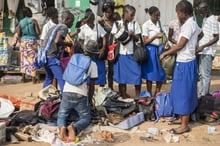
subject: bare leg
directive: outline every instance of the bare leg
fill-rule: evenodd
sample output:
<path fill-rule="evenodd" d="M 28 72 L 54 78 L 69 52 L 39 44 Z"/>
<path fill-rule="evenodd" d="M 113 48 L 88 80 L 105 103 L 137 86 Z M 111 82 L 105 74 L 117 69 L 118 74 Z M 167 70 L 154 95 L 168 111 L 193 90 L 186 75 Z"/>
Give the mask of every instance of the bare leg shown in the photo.
<path fill-rule="evenodd" d="M 180 116 L 181 120 L 181 123 L 180 127 L 170 130 L 175 134 L 182 134 L 186 132 L 189 132 L 190 130 L 190 129 L 188 125 L 190 115 L 188 114 L 186 115 L 182 115 Z"/>
<path fill-rule="evenodd" d="M 156 94 L 160 92 L 162 87 L 163 82 L 156 82 L 156 87 L 154 95 L 155 98 Z"/>
<path fill-rule="evenodd" d="M 135 85 L 135 93 L 136 97 L 138 97 L 141 91 L 141 85 Z"/>
<path fill-rule="evenodd" d="M 130 98 L 130 97 L 126 92 L 126 84 L 119 84 L 119 92 L 123 99 L 124 98 Z"/>
<path fill-rule="evenodd" d="M 25 73 L 22 73 L 22 82 L 25 83 Z"/>
<path fill-rule="evenodd" d="M 150 94 L 152 97 L 152 81 L 147 80 L 146 82 L 147 90 Z"/>

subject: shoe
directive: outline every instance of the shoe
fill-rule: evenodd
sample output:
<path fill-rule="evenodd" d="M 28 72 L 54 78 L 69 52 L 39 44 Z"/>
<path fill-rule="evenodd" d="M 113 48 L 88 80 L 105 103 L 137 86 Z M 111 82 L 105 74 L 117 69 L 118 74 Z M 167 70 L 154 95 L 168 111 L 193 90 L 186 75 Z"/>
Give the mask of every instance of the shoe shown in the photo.
<path fill-rule="evenodd" d="M 179 128 L 174 129 L 173 127 L 170 131 L 171 134 L 183 134 L 189 132 L 190 132 L 190 129 L 191 128 L 187 127 L 182 131 L 176 131 L 178 130 L 175 130 Z"/>

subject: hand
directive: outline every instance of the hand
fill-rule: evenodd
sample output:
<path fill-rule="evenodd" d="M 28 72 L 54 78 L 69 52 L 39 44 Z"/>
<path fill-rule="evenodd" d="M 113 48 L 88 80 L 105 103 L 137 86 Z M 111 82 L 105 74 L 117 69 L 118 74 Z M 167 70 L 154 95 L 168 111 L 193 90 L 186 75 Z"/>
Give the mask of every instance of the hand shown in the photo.
<path fill-rule="evenodd" d="M 201 46 L 196 48 L 196 53 L 202 52 L 204 48 L 205 47 Z"/>
<path fill-rule="evenodd" d="M 163 53 L 159 56 L 160 60 L 163 60 L 165 58 L 165 54 Z"/>
<path fill-rule="evenodd" d="M 158 38 L 162 38 L 164 34 L 165 33 L 157 33 L 156 37 Z"/>
<path fill-rule="evenodd" d="M 76 34 L 77 34 L 82 30 L 80 28 L 76 28 Z"/>
<path fill-rule="evenodd" d="M 104 58 L 105 48 L 103 46 L 101 50 L 100 48 L 99 59 L 100 59 Z"/>

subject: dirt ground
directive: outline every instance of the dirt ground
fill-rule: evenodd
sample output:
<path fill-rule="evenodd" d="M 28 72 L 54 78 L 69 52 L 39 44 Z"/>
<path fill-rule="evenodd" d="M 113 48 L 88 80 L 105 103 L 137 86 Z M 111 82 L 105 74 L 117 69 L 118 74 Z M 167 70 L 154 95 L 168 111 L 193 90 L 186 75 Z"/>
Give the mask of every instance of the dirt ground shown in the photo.
<path fill-rule="evenodd" d="M 169 125 L 163 120 L 155 124 L 152 122 L 147 121 L 137 126 L 143 133 L 137 133 L 133 134 L 129 133 L 121 133 L 121 132 L 113 134 L 115 141 L 114 143 L 110 143 L 106 142 L 99 144 L 86 144 L 86 146 L 135 146 L 133 145 L 140 146 L 147 146 L 145 145 L 154 146 L 165 146 L 171 143 L 166 143 L 163 138 L 166 134 L 165 130 L 169 130 L 169 129 L 177 127 L 179 125 Z M 220 125 L 214 126 L 217 130 L 217 133 L 214 135 L 209 135 L 207 130 L 209 125 L 202 124 L 198 122 L 189 123 L 192 131 L 188 133 L 179 136 L 180 139 L 178 143 L 173 143 L 170 145 L 176 146 L 206 146 L 210 145 L 215 146 L 220 146 Z M 39 91 L 42 87 L 42 83 L 33 84 L 30 82 L 27 83 L 7 84 L 0 83 L 0 94 L 5 94 L 10 95 L 16 97 L 21 97 L 27 95 L 31 93 L 35 96 L 37 96 Z M 212 77 L 211 87 L 210 91 L 220 90 L 220 70 L 214 70 Z M 146 136 L 149 127 L 153 127 L 157 128 L 162 131 L 162 135 L 155 136 L 149 141 L 145 140 L 141 140 L 140 137 Z M 51 144 L 39 142 L 22 142 L 19 144 L 11 144 L 9 143 L 3 145 L 7 146 L 48 146 Z M 132 96 L 134 96 L 134 90 L 133 86 L 128 85 L 128 93 Z M 100 139 L 101 135 L 97 132 L 93 132 L 91 135 L 92 138 Z M 163 86 L 163 90 L 169 91 L 170 85 L 169 83 Z M 142 90 L 146 90 L 146 86 L 143 84 Z M 117 86 L 115 85 L 115 89 L 117 90 Z"/>

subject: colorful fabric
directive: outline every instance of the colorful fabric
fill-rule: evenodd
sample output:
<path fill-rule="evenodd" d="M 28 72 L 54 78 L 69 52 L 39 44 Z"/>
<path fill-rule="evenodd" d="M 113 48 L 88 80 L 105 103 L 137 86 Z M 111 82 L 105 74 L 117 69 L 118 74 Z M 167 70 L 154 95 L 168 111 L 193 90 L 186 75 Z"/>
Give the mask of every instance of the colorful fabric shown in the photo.
<path fill-rule="evenodd" d="M 34 64 L 33 64 L 36 58 L 37 52 L 36 54 L 37 48 L 37 42 L 36 40 L 28 39 L 26 40 L 22 40 L 20 46 L 21 57 L 20 66 L 20 70 L 21 72 L 34 77 L 35 75 L 36 77 L 36 74 Z"/>

